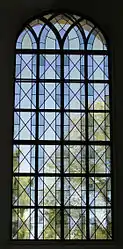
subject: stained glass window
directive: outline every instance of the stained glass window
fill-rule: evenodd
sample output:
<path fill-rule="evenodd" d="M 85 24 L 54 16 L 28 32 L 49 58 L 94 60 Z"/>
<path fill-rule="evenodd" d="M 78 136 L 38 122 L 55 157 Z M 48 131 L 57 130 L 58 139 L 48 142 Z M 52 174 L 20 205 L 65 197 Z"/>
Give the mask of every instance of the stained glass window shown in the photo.
<path fill-rule="evenodd" d="M 52 13 L 39 17 L 28 24 L 18 37 L 16 44 L 16 60 L 14 90 L 14 115 L 13 148 L 12 199 L 12 240 L 112 240 L 112 200 L 111 187 L 112 183 L 110 123 L 111 102 L 110 89 L 111 81 L 109 71 L 109 54 L 108 45 L 101 31 L 93 24 L 88 20 L 76 15 Z"/>

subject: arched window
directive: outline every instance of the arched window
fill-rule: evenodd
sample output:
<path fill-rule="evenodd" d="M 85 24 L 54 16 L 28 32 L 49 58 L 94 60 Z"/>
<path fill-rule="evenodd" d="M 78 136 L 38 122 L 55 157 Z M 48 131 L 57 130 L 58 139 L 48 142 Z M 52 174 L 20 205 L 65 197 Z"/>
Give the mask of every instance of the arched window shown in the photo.
<path fill-rule="evenodd" d="M 13 167 L 12 200 L 12 239 L 17 240 L 96 240 L 112 240 L 112 215 L 111 184 L 111 151 L 110 128 L 110 102 L 109 94 L 110 90 L 109 63 L 109 56 L 108 45 L 102 33 L 94 24 L 80 16 L 68 14 L 61 14 L 52 13 L 39 17 L 28 24 L 18 37 L 16 44 L 16 63 L 14 89 L 14 121 L 13 144 Z"/>

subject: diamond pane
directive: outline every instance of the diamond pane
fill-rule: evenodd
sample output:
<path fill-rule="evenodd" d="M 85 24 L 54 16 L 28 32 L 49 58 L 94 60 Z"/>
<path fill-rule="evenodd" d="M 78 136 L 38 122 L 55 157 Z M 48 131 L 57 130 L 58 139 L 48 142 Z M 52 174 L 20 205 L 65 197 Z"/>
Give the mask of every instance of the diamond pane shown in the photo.
<path fill-rule="evenodd" d="M 90 212 L 90 229 L 90 239 L 103 239 L 101 240 L 108 239 L 112 239 L 112 230 L 111 213 L 111 209 L 91 209 Z"/>
<path fill-rule="evenodd" d="M 81 110 L 85 109 L 85 85 L 82 83 L 67 83 L 65 84 L 64 85 L 64 108 L 67 109 L 83 109 Z"/>
<path fill-rule="evenodd" d="M 80 209 L 66 209 L 64 212 L 64 238 L 67 240 L 73 239 L 74 240 L 79 239 L 81 240 L 86 239 L 86 210 Z"/>
<path fill-rule="evenodd" d="M 50 55 L 46 54 L 47 55 L 40 55 L 40 79 L 59 79 L 60 77 L 60 56 L 58 55 L 53 55 L 55 54 Z"/>
<path fill-rule="evenodd" d="M 35 203 L 35 182 L 33 177 L 28 176 L 24 177 L 18 176 L 20 177 L 15 176 L 17 177 L 13 177 L 13 206 L 33 206 Z"/>
<path fill-rule="evenodd" d="M 17 173 L 33 173 L 35 169 L 35 146 L 33 145 L 14 145 L 13 148 L 13 171 Z"/>
<path fill-rule="evenodd" d="M 110 152 L 110 148 L 109 146 L 105 146 L 93 145 L 94 146 L 89 146 L 89 165 L 90 173 L 110 173 L 111 171 L 111 163 Z"/>
<path fill-rule="evenodd" d="M 35 138 L 36 122 L 35 113 L 31 112 L 15 112 L 14 115 L 14 139 L 19 140 L 34 140 Z"/>
<path fill-rule="evenodd" d="M 15 108 L 19 108 L 19 109 L 23 108 L 30 109 L 36 108 L 36 85 L 35 83 L 17 82 L 16 81 L 15 88 Z"/>
<path fill-rule="evenodd" d="M 34 215 L 34 209 L 31 209 L 20 208 L 16 209 L 13 209 L 12 214 L 12 239 L 34 239 L 34 230 L 35 226 Z"/>
<path fill-rule="evenodd" d="M 88 78 L 91 80 L 108 80 L 108 57 L 103 55 L 91 55 L 89 56 L 88 57 Z"/>
<path fill-rule="evenodd" d="M 105 83 L 106 84 L 101 84 L 95 83 L 97 84 L 89 84 L 88 87 L 88 108 L 92 110 L 109 110 L 109 85 Z"/>
<path fill-rule="evenodd" d="M 60 178 L 58 177 L 50 177 L 46 176 L 48 177 L 39 177 L 38 182 L 38 204 L 41 206 L 59 206 L 60 204 L 61 186 L 60 182 Z"/>
<path fill-rule="evenodd" d="M 38 239 L 50 240 L 55 239 L 60 239 L 61 235 L 61 222 L 60 211 L 61 210 L 52 208 L 53 209 L 39 209 L 38 214 Z"/>
<path fill-rule="evenodd" d="M 86 181 L 84 177 L 65 177 L 64 180 L 64 205 L 67 206 L 85 206 L 86 204 Z"/>
<path fill-rule="evenodd" d="M 17 54 L 16 57 L 16 75 L 15 75 L 18 80 L 18 78 L 25 79 L 35 79 L 36 77 L 36 55 L 28 54 Z"/>
<path fill-rule="evenodd" d="M 40 145 L 39 147 L 38 164 L 39 169 L 39 173 L 59 173 L 60 171 L 60 146 L 56 145 Z"/>
<path fill-rule="evenodd" d="M 85 114 L 83 113 L 65 113 L 64 116 L 64 136 L 65 140 L 85 140 Z"/>
<path fill-rule="evenodd" d="M 80 79 L 84 79 L 84 56 L 78 55 L 65 55 L 64 58 L 64 78 L 67 79 L 76 79 L 74 80 Z"/>
<path fill-rule="evenodd" d="M 110 137 L 110 118 L 109 113 L 89 113 L 88 116 L 89 133 L 89 140 L 95 140 L 99 141 L 100 140 L 105 141 L 109 141 Z"/>
<path fill-rule="evenodd" d="M 61 93 L 60 84 L 58 83 L 40 83 L 39 86 L 39 108 L 44 109 L 60 109 L 61 103 Z"/>
<path fill-rule="evenodd" d="M 44 140 L 59 140 L 60 138 L 60 114 L 58 113 L 47 113 L 49 112 L 43 113 L 44 112 L 40 113 L 39 114 L 39 139 Z"/>
<path fill-rule="evenodd" d="M 111 204 L 111 181 L 110 177 L 91 177 L 89 180 L 89 202 L 90 206 L 110 206 Z"/>
<path fill-rule="evenodd" d="M 65 173 L 85 173 L 86 169 L 86 157 L 85 157 L 86 155 L 85 146 L 75 145 L 67 145 L 65 146 L 64 147 L 64 169 Z"/>

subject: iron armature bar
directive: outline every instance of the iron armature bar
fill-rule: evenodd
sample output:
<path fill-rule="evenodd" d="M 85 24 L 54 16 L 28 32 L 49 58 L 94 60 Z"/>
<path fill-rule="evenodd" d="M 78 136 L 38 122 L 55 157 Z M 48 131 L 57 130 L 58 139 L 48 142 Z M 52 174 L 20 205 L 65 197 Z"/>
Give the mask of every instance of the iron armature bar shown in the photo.
<path fill-rule="evenodd" d="M 14 79 L 16 83 L 22 83 L 20 82 L 25 83 L 36 83 L 36 79 L 35 78 L 33 79 L 27 78 L 29 79 L 23 78 L 17 78 L 15 77 Z M 61 79 L 48 79 L 50 78 L 46 79 L 41 79 L 40 77 L 39 82 L 40 83 L 61 83 Z M 64 79 L 64 83 L 85 83 L 85 79 L 79 79 L 81 80 L 77 79 Z M 108 80 L 102 80 L 98 79 L 100 80 L 95 79 L 97 80 L 88 79 L 88 83 L 98 83 L 98 84 L 100 83 L 105 84 L 105 83 L 109 84 L 111 82 Z"/>
<path fill-rule="evenodd" d="M 64 174 L 63 176 L 64 172 L 64 143 L 63 145 L 64 137 L 64 56 L 65 55 L 61 54 L 61 142 L 60 140 L 61 144 L 61 208 L 60 206 L 61 212 L 61 240 L 64 240 Z"/>
<path fill-rule="evenodd" d="M 35 147 L 35 233 L 34 235 L 36 241 L 38 238 L 38 142 Z M 38 141 L 39 133 L 39 126 L 38 128 L 39 120 L 39 114 L 38 110 L 39 104 L 39 54 L 37 54 L 37 59 L 36 76 L 36 141 Z M 37 45 L 38 46 L 39 46 L 38 42 Z"/>
<path fill-rule="evenodd" d="M 35 49 L 29 50 L 31 49 L 26 49 L 20 50 L 22 49 L 16 49 L 16 54 L 38 54 L 42 55 L 49 54 L 57 54 L 61 55 L 62 54 L 67 55 L 65 54 L 85 55 L 108 55 L 108 51 L 106 50 L 69 50 L 63 49 L 65 50 L 59 50 L 61 49 L 56 50 L 50 49 L 52 50 L 44 49 L 38 49 L 40 50 Z"/>
<path fill-rule="evenodd" d="M 86 178 L 88 175 L 87 173 L 63 173 L 63 176 L 66 177 L 70 176 L 71 177 L 81 177 L 85 178 L 84 177 Z M 89 173 L 89 178 L 90 177 L 111 177 L 111 173 Z M 38 173 L 38 177 L 44 176 L 45 177 L 56 177 L 54 176 L 58 177 L 61 177 L 61 173 Z M 29 177 L 27 176 L 31 177 L 35 177 L 35 173 L 18 173 L 14 172 L 13 175 L 15 177 L 20 177 L 18 176 L 23 177 L 21 176 Z"/>
<path fill-rule="evenodd" d="M 81 209 L 85 210 L 88 208 L 85 206 L 71 206 L 65 205 L 65 209 L 72 209 L 70 210 L 75 209 Z M 22 205 L 18 206 L 13 206 L 12 204 L 12 209 L 33 209 L 34 211 L 35 207 L 33 206 L 20 206 Z M 90 204 L 89 209 L 89 210 L 94 209 L 111 209 L 111 208 L 110 204 L 109 206 L 91 206 Z M 60 209 L 60 205 L 58 206 L 40 206 L 39 204 L 38 209 Z"/>
<path fill-rule="evenodd" d="M 61 145 L 61 141 L 59 140 L 50 140 L 52 141 L 48 140 L 13 140 L 13 145 Z M 63 144 L 66 145 L 88 145 L 93 146 L 93 145 L 97 146 L 95 145 L 110 146 L 111 144 L 111 142 L 109 141 L 88 141 L 88 144 L 87 141 L 83 140 L 84 141 L 77 140 L 73 140 L 69 141 L 71 140 L 67 141 L 67 140 L 65 141 L 64 139 Z"/>
<path fill-rule="evenodd" d="M 85 125 L 86 129 L 85 128 L 86 134 L 86 159 L 85 157 L 86 163 L 86 174 L 87 172 L 86 181 L 86 203 L 87 207 L 86 212 L 86 239 L 89 240 L 90 240 L 89 222 L 89 158 L 88 137 L 89 137 L 88 134 L 88 83 L 87 85 L 88 81 L 88 60 L 87 55 L 85 55 L 84 59 L 85 69 L 84 67 L 85 71 L 85 82 L 86 80 L 85 87 L 85 123 L 86 121 Z M 86 47 L 85 50 L 86 52 Z"/>
<path fill-rule="evenodd" d="M 23 109 L 14 108 L 14 112 L 31 112 L 29 113 L 34 112 L 40 112 L 38 113 L 45 112 L 53 112 L 62 113 L 62 110 L 60 109 L 42 109 L 38 108 L 37 110 L 37 108 L 33 109 L 25 109 L 27 108 Z M 85 113 L 87 112 L 83 109 L 78 109 L 80 110 L 76 109 L 64 109 L 64 113 L 69 113 L 67 112 L 74 113 Z M 88 110 L 88 113 L 109 113 L 110 115 L 110 111 L 108 110 Z"/>
<path fill-rule="evenodd" d="M 115 146 L 113 145 L 116 143 L 113 143 L 114 137 L 113 132 L 114 128 L 113 123 L 113 93 L 112 95 L 113 85 L 111 84 L 109 84 L 109 101 L 110 117 L 110 143 L 111 143 L 110 147 L 111 155 L 110 153 L 111 167 L 111 206 L 112 206 L 111 210 L 111 214 L 112 230 L 112 239 L 114 239 L 115 238 L 114 229 L 116 221 L 114 218 L 114 204 L 115 204 L 114 200 L 115 196 L 114 197 L 115 192 L 114 189 L 115 189 L 114 185 L 115 187 L 115 181 L 114 176 L 115 178 L 114 170 L 113 155 L 113 151 Z M 110 47 L 109 48 L 108 65 L 109 82 L 113 83 L 112 82 L 112 57 Z"/>

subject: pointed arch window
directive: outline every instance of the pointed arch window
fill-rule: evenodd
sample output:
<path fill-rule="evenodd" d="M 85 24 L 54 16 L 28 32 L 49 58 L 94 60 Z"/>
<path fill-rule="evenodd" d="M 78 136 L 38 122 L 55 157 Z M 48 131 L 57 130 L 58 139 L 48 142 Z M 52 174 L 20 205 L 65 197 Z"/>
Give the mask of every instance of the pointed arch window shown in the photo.
<path fill-rule="evenodd" d="M 37 18 L 28 24 L 20 34 L 16 42 L 16 63 L 14 89 L 14 116 L 13 149 L 12 200 L 12 232 L 11 236 L 13 240 L 112 240 L 112 213 L 111 180 L 112 173 L 111 166 L 110 110 L 111 112 L 111 106 L 109 64 L 109 52 L 108 45 L 101 31 L 92 23 L 88 20 L 76 15 L 51 13 Z"/>

